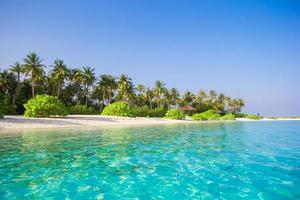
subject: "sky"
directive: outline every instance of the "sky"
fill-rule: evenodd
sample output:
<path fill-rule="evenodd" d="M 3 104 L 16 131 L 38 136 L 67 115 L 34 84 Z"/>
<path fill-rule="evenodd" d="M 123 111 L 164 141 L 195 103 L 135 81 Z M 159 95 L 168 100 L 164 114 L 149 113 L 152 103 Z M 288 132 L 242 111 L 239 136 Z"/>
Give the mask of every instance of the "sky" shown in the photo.
<path fill-rule="evenodd" d="M 246 104 L 244 111 L 263 115 L 286 116 L 300 116 L 300 0 L 293 0 L 186 0 L 110 0 L 104 1 L 48 0 L 0 0 L 0 68 L 6 68 L 17 61 L 21 62 L 28 52 L 35 52 L 44 59 L 44 65 L 51 65 L 56 58 L 62 58 L 69 67 L 78 67 L 89 66 L 95 68 L 97 74 L 112 74 L 116 76 L 124 73 L 131 77 L 135 83 L 142 83 L 147 86 L 153 86 L 155 80 L 163 80 L 167 87 L 176 87 L 181 92 L 188 90 L 196 93 L 201 89 L 209 90 L 214 89 L 229 96 L 244 99 Z"/>

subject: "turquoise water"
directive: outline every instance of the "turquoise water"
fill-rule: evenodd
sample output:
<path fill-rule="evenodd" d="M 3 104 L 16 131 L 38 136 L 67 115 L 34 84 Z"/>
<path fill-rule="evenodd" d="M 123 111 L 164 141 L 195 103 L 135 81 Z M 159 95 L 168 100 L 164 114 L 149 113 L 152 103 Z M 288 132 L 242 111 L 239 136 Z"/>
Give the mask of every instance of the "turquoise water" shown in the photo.
<path fill-rule="evenodd" d="M 188 125 L 168 125 L 141 127 L 108 128 L 100 130 L 36 132 L 0 134 L 0 199 L 273 199 L 300 199 L 300 121 L 276 121 L 272 122 L 241 122 Z"/>

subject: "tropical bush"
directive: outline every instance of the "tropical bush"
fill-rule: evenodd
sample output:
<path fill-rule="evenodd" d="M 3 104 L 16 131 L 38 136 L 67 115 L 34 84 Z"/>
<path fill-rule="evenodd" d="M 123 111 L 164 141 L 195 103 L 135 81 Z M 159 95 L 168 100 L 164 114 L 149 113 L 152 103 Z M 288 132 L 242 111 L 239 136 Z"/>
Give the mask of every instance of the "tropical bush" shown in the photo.
<path fill-rule="evenodd" d="M 24 106 L 26 110 L 24 116 L 27 117 L 62 117 L 67 115 L 67 111 L 63 103 L 58 99 L 55 97 L 44 94 L 42 95 L 38 95 L 28 101 Z"/>
<path fill-rule="evenodd" d="M 132 107 L 128 106 L 130 105 L 124 102 L 116 102 L 111 104 L 107 106 L 106 106 L 101 114 L 102 115 L 118 116 L 127 117 L 132 117 L 134 116 L 134 112 Z"/>
<path fill-rule="evenodd" d="M 97 111 L 92 107 L 88 107 L 85 105 L 77 104 L 77 105 L 69 107 L 68 110 L 69 110 L 69 114 L 84 114 L 86 115 L 97 114 Z"/>
<path fill-rule="evenodd" d="M 195 114 L 191 117 L 193 121 L 194 120 L 198 120 L 203 121 L 208 120 L 207 117 L 206 117 L 201 113 L 197 113 Z"/>
<path fill-rule="evenodd" d="M 133 108 L 133 115 L 137 117 L 149 117 L 149 113 L 150 109 L 147 107 L 137 107 Z"/>
<path fill-rule="evenodd" d="M 252 114 L 246 114 L 245 118 L 249 119 L 256 120 L 262 119 L 262 117 L 258 115 Z"/>
<path fill-rule="evenodd" d="M 148 116 L 151 117 L 164 117 L 167 111 L 165 110 L 167 109 L 161 108 L 157 108 L 153 109 L 150 109 L 148 112 Z"/>
<path fill-rule="evenodd" d="M 225 115 L 221 117 L 220 116 L 220 120 L 235 120 L 236 119 L 234 114 L 230 113 L 229 113 Z"/>
<path fill-rule="evenodd" d="M 185 117 L 185 115 L 183 111 L 179 109 L 171 109 L 167 111 L 165 115 L 166 118 L 173 119 L 184 119 Z"/>
<path fill-rule="evenodd" d="M 0 119 L 3 119 L 4 117 L 4 115 L 0 109 Z"/>
<path fill-rule="evenodd" d="M 217 114 L 217 111 L 213 109 L 211 109 L 204 112 L 195 114 L 192 117 L 193 120 L 219 120 L 221 116 L 218 112 Z"/>

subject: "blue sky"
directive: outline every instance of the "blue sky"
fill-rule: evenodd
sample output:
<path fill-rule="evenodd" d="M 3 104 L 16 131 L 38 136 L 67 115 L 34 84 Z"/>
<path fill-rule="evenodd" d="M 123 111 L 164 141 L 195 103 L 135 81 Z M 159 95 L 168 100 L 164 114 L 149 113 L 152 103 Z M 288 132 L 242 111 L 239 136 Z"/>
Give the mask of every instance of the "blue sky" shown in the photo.
<path fill-rule="evenodd" d="M 300 1 L 282 0 L 244 0 L 228 1 L 220 0 L 191 0 L 185 1 L 147 0 L 81 1 L 46 1 L 30 0 L 26 1 L 0 0 L 0 64 L 1 68 L 22 60 L 27 53 L 34 51 L 44 58 L 44 64 L 49 65 L 57 58 L 63 58 L 69 67 L 91 66 L 95 68 L 98 74 L 109 73 L 115 75 L 125 73 L 132 77 L 135 83 L 141 83 L 151 86 L 155 80 L 162 80 L 170 87 L 177 87 L 180 91 L 189 90 L 196 93 L 200 88 L 208 90 L 213 89 L 231 96 L 245 98 L 246 104 L 244 111 L 269 115 L 300 115 Z"/>

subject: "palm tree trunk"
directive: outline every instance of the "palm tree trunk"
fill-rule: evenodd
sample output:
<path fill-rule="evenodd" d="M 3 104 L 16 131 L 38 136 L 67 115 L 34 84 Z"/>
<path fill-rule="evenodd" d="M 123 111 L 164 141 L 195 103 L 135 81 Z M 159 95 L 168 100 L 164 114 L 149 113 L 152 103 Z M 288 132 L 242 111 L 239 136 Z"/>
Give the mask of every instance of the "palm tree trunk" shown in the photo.
<path fill-rule="evenodd" d="M 88 87 L 86 87 L 86 108 L 88 104 Z"/>
<path fill-rule="evenodd" d="M 60 83 L 58 83 L 57 98 L 58 97 L 59 99 L 60 91 Z"/>
<path fill-rule="evenodd" d="M 32 98 L 34 98 L 35 94 L 35 88 L 34 81 L 32 81 Z"/>
<path fill-rule="evenodd" d="M 79 102 L 79 90 L 80 90 L 78 86 L 77 89 L 77 93 L 76 91 L 77 95 L 76 93 L 77 99 L 76 97 L 77 101 L 77 105 Z"/>

